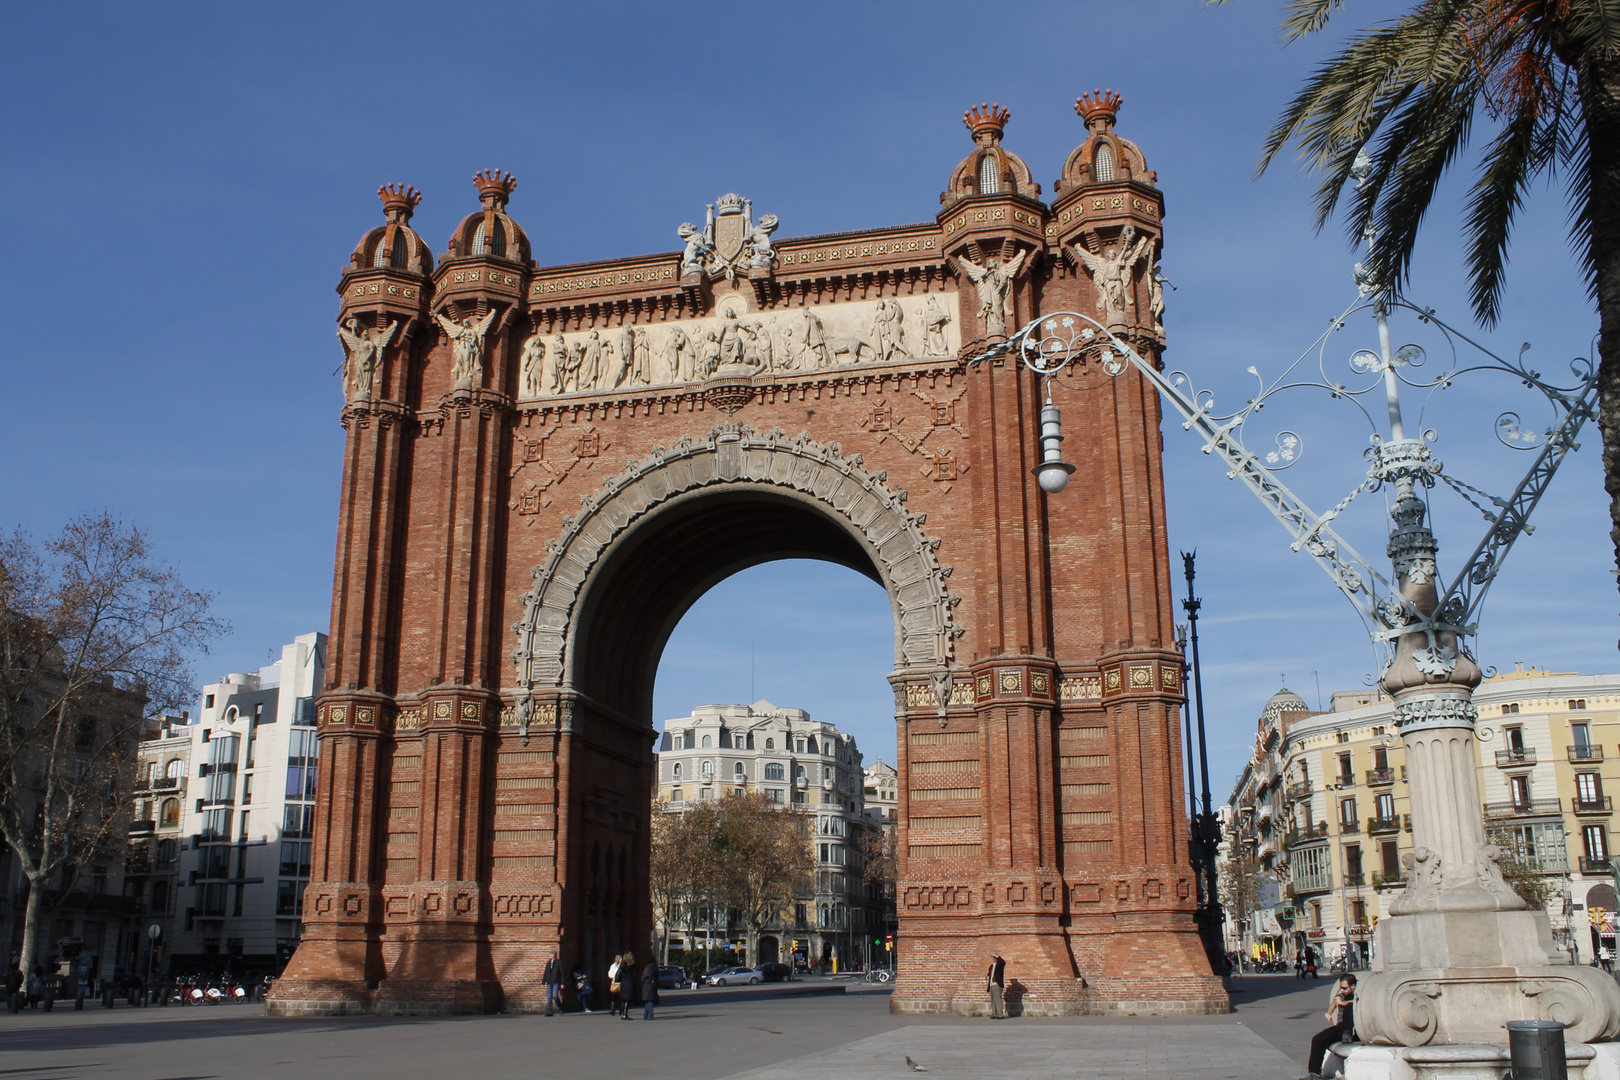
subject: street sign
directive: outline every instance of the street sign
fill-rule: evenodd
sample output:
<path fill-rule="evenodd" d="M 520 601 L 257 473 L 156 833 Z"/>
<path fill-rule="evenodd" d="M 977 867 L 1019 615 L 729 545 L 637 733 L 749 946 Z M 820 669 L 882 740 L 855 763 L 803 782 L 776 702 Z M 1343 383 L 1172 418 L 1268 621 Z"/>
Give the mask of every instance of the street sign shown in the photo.
<path fill-rule="evenodd" d="M 154 923 L 149 926 L 148 931 L 149 939 L 155 942 L 162 936 L 162 927 L 158 924 Z"/>

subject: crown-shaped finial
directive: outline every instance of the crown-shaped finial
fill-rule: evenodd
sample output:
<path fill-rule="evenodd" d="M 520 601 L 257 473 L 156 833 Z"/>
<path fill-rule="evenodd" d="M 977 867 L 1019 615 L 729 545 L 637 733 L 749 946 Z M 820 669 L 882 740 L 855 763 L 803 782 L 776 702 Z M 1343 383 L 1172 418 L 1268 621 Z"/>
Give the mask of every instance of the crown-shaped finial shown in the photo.
<path fill-rule="evenodd" d="M 982 134 L 988 134 L 997 141 L 1001 138 L 1005 126 L 1010 119 L 1010 111 L 998 104 L 982 104 L 964 112 L 964 123 L 976 139 Z"/>
<path fill-rule="evenodd" d="M 497 206 L 504 206 L 508 201 L 511 191 L 515 188 L 517 181 L 516 176 L 498 169 L 487 169 L 474 174 L 473 180 L 480 196 L 481 201 L 493 199 Z"/>
<path fill-rule="evenodd" d="M 1093 128 L 1098 123 L 1102 124 L 1104 130 L 1111 129 L 1122 103 L 1122 96 L 1110 90 L 1095 90 L 1076 99 L 1075 110 L 1084 120 L 1088 128 Z"/>
<path fill-rule="evenodd" d="M 411 186 L 397 183 L 385 184 L 378 189 L 378 196 L 382 200 L 386 214 L 390 220 L 408 221 L 423 196 Z"/>

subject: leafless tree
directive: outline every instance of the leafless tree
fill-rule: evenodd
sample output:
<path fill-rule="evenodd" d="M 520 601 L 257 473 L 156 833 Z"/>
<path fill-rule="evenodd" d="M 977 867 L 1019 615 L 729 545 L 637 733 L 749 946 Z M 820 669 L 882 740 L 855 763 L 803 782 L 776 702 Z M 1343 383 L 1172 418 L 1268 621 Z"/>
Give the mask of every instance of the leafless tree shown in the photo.
<path fill-rule="evenodd" d="M 762 931 L 780 919 L 798 896 L 806 892 L 814 869 L 810 814 L 778 804 L 760 791 L 749 791 L 726 798 L 721 805 L 718 838 L 720 876 L 724 898 L 739 913 L 748 932 L 748 956 L 752 961 L 758 957 L 758 940 Z"/>
<path fill-rule="evenodd" d="M 0 836 L 16 853 L 29 886 L 21 961 L 25 970 L 37 962 L 42 912 L 53 880 L 59 897 L 67 895 L 91 861 L 115 858 L 124 847 L 129 788 L 144 705 L 171 710 L 189 699 L 194 683 L 187 661 L 188 652 L 206 652 L 209 641 L 229 628 L 209 613 L 212 596 L 185 588 L 174 570 L 156 560 L 144 533 L 105 514 L 76 518 L 56 537 L 38 546 L 20 531 L 0 541 Z"/>

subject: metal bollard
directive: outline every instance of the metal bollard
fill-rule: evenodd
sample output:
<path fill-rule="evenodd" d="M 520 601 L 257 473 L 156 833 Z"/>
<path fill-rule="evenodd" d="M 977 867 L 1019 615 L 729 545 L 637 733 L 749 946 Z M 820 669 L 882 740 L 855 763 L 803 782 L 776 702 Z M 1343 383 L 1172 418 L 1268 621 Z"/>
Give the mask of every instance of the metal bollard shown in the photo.
<path fill-rule="evenodd" d="M 1555 1021 L 1509 1021 L 1508 1025 L 1511 1071 L 1512 1080 L 1568 1080 L 1563 1023 Z"/>

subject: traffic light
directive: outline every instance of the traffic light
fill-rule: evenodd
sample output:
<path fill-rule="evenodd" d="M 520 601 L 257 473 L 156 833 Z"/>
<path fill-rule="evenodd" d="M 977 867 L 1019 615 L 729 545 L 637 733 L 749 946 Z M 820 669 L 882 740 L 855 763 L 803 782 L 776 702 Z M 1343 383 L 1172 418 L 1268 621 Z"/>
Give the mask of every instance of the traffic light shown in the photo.
<path fill-rule="evenodd" d="M 873 944 L 875 948 L 884 944 L 884 941 L 881 939 L 874 939 Z"/>
<path fill-rule="evenodd" d="M 1602 927 L 1604 924 L 1605 909 L 1598 907 L 1593 907 L 1588 909 L 1588 916 L 1590 924 L 1596 927 Z"/>
<path fill-rule="evenodd" d="M 885 950 L 892 951 L 894 947 L 894 939 L 895 935 L 892 932 L 885 935 Z"/>

